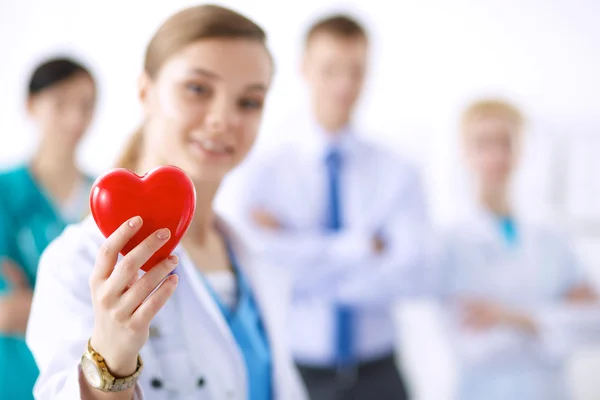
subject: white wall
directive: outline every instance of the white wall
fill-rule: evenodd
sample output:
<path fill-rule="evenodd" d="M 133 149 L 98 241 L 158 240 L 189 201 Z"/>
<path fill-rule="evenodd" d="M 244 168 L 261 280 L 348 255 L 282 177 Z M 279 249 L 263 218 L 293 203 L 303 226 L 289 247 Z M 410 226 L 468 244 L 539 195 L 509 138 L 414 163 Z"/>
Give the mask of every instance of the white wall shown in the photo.
<path fill-rule="evenodd" d="M 506 94 L 519 102 L 530 116 L 531 124 L 530 146 L 521 184 L 520 197 L 532 212 L 547 208 L 559 217 L 564 209 L 563 181 L 557 180 L 568 160 L 578 160 L 578 156 L 568 158 L 564 150 L 584 136 L 600 137 L 600 50 L 600 3 L 593 0 L 505 0 L 467 1 L 426 0 L 395 2 L 380 0 L 358 0 L 343 3 L 314 0 L 291 2 L 270 0 L 238 1 L 231 0 L 216 2 L 231 6 L 251 16 L 266 27 L 277 66 L 277 75 L 266 113 L 261 145 L 268 146 L 286 137 L 285 123 L 304 116 L 304 95 L 297 71 L 302 31 L 311 18 L 325 10 L 349 9 L 359 14 L 370 26 L 374 40 L 371 76 L 357 120 L 371 138 L 408 154 L 426 168 L 434 215 L 440 222 L 452 219 L 460 210 L 466 184 L 458 165 L 454 139 L 456 114 L 466 101 L 479 94 Z M 12 164 L 27 157 L 36 139 L 23 113 L 24 91 L 30 69 L 41 58 L 59 51 L 66 51 L 81 57 L 91 64 L 100 82 L 100 104 L 94 125 L 81 150 L 80 159 L 84 169 L 97 174 L 110 166 L 121 145 L 140 120 L 135 94 L 136 79 L 141 67 L 144 47 L 154 30 L 167 15 L 180 8 L 198 2 L 179 0 L 162 1 L 20 0 L 0 0 L 0 165 Z M 600 265 L 600 255 L 595 251 L 598 233 L 587 229 L 582 234 L 582 250 L 593 266 Z M 593 192 L 571 179 L 570 189 L 596 211 L 586 211 L 583 218 L 599 210 L 590 199 Z M 424 397 L 440 399 L 424 385 Z"/>

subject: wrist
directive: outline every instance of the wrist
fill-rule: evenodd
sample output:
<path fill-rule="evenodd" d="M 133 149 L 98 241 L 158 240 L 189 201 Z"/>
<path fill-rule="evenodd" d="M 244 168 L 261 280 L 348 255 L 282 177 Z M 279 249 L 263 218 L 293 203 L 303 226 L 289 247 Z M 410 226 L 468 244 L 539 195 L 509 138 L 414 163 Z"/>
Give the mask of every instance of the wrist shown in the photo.
<path fill-rule="evenodd" d="M 117 378 L 121 378 L 130 376 L 136 372 L 138 356 L 137 353 L 131 354 L 127 352 L 119 352 L 115 354 L 108 350 L 111 346 L 103 346 L 102 342 L 96 341 L 95 340 L 93 335 L 90 341 L 92 347 L 103 359 L 110 374 Z"/>

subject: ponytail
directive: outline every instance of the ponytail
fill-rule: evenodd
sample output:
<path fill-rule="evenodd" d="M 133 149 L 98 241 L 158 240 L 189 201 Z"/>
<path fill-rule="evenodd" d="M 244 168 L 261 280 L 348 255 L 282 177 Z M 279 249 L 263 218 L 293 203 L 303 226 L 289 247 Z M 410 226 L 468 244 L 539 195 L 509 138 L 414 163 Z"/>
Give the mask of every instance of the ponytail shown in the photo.
<path fill-rule="evenodd" d="M 117 160 L 115 167 L 128 169 L 133 172 L 136 172 L 137 167 L 140 156 L 141 149 L 143 138 L 143 129 L 140 125 L 128 139 L 122 152 Z M 82 220 L 90 216 L 92 211 L 88 208 L 82 218 Z"/>
<path fill-rule="evenodd" d="M 126 143 L 124 149 L 121 154 L 116 164 L 116 168 L 123 168 L 128 169 L 135 172 L 139 161 L 143 138 L 143 129 L 144 128 L 140 127 L 135 130 Z"/>

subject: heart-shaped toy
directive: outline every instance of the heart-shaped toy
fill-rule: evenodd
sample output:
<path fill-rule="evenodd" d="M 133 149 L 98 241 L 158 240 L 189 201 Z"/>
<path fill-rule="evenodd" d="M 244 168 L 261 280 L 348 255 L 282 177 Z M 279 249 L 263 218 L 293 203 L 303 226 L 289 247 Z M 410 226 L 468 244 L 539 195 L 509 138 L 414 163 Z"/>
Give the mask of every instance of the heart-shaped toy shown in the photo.
<path fill-rule="evenodd" d="M 152 170 L 142 177 L 126 169 L 120 168 L 114 169 L 101 176 L 95 181 L 90 194 L 90 202 L 91 212 L 97 225 L 104 236 L 109 237 L 122 223 L 135 216 L 140 216 L 143 221 L 143 226 L 139 231 L 122 249 L 121 254 L 126 255 L 152 233 L 161 228 L 169 228 L 171 235 L 169 241 L 155 253 L 140 269 L 147 271 L 168 257 L 178 244 L 189 227 L 195 212 L 196 198 L 195 188 L 192 181 L 185 172 L 175 166 L 161 166 Z"/>

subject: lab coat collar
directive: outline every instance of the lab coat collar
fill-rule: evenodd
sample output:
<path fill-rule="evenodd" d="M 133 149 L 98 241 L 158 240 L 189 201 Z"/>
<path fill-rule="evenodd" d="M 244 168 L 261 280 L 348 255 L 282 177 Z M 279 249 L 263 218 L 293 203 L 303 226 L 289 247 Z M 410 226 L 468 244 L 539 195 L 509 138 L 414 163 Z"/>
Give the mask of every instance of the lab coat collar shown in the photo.
<path fill-rule="evenodd" d="M 465 228 L 468 229 L 473 236 L 482 240 L 498 243 L 504 243 L 504 239 L 499 230 L 498 223 L 499 216 L 495 214 L 488 209 L 479 204 L 477 204 L 468 215 L 467 220 L 463 222 Z M 522 210 L 517 207 L 513 207 L 511 213 L 511 218 L 517 223 L 518 241 L 521 245 L 518 247 L 522 248 L 527 247 L 525 243 L 533 240 L 532 235 L 534 231 L 532 227 L 533 223 Z"/>

